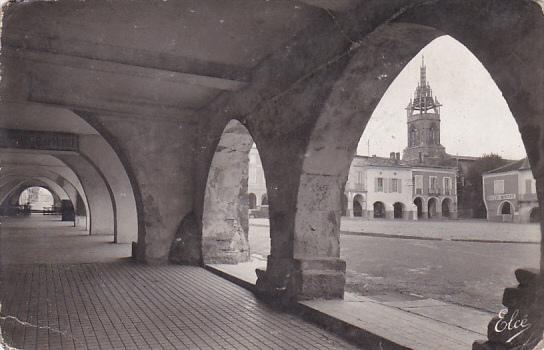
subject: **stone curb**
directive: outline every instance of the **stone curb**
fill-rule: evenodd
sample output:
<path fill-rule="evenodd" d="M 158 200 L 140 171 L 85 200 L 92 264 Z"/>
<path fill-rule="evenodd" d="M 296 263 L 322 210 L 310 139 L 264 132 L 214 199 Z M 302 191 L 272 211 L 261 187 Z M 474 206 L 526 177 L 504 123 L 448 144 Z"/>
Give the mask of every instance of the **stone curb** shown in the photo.
<path fill-rule="evenodd" d="M 472 239 L 468 238 L 455 238 L 447 239 L 449 238 L 428 237 L 408 235 L 389 234 L 381 233 L 363 232 L 343 231 L 340 233 L 346 235 L 363 236 L 385 238 L 409 239 L 418 240 L 445 241 L 464 242 L 487 243 L 498 243 L 521 244 L 536 244 L 540 245 L 540 242 L 532 241 L 523 241 L 501 240 Z"/>
<path fill-rule="evenodd" d="M 387 234 L 383 233 L 365 232 L 345 231 L 341 231 L 341 234 L 346 235 L 363 236 L 383 238 L 411 239 L 416 240 L 444 241 L 464 242 L 487 243 L 496 243 L 519 244 L 540 244 L 540 242 L 534 241 L 525 241 L 503 240 L 469 239 L 471 238 L 454 238 L 448 239 L 433 237 L 427 237 L 411 235 Z M 259 224 L 250 224 L 250 226 L 261 227 L 269 227 L 269 225 Z"/>

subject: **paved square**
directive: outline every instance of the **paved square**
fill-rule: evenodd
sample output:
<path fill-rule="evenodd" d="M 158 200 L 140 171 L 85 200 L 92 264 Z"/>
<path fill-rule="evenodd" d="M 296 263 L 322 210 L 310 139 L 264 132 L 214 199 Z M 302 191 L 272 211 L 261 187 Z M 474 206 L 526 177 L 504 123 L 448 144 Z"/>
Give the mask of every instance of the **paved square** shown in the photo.
<path fill-rule="evenodd" d="M 5 340 L 17 348 L 28 349 L 310 349 L 355 349 L 350 344 L 327 332 L 294 316 L 273 310 L 258 300 L 249 292 L 199 267 L 177 266 L 148 266 L 127 261 L 112 263 L 70 264 L 15 264 L 3 266 L 1 298 L 3 319 L 0 323 Z M 25 326 L 11 318 L 4 318 L 9 315 L 40 328 Z"/>

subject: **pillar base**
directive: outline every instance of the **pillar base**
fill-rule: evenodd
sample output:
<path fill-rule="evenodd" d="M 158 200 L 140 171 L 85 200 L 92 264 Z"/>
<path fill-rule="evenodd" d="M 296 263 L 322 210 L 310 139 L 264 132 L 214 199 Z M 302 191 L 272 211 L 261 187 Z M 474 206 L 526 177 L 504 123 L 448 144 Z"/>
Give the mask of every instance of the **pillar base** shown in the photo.
<path fill-rule="evenodd" d="M 268 299 L 272 299 L 283 304 L 288 304 L 300 300 L 306 300 L 319 298 L 328 299 L 342 299 L 344 292 L 346 263 L 338 258 L 276 258 L 268 256 L 267 271 L 257 270 L 258 279 L 256 286 L 257 294 L 261 297 Z"/>
<path fill-rule="evenodd" d="M 488 329 L 488 339 L 474 342 L 472 350 L 525 350 L 536 349 L 535 347 L 538 343 L 542 344 L 544 328 L 544 308 L 541 301 L 544 297 L 544 285 L 539 271 L 530 269 L 519 269 L 514 272 L 519 283 L 517 287 L 505 289 L 502 302 L 506 309 L 502 311 L 489 322 Z M 518 328 L 504 326 L 509 322 L 518 326 Z M 526 327 L 520 326 L 521 322 L 529 326 Z"/>

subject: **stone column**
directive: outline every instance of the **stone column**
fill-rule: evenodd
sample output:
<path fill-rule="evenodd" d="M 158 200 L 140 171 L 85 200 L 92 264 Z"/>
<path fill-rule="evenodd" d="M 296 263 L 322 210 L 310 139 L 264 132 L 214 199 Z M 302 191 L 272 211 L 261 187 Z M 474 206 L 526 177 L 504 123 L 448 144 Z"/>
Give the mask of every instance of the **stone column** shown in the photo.
<path fill-rule="evenodd" d="M 339 232 L 341 208 L 340 197 L 341 186 L 337 177 L 318 175 L 302 175 L 299 194 L 294 213 L 278 210 L 290 195 L 290 191 L 284 192 L 280 190 L 270 194 L 269 198 L 271 202 L 271 224 L 272 246 L 271 254 L 268 258 L 267 271 L 258 271 L 257 289 L 261 295 L 285 302 L 316 298 L 332 299 L 337 298 L 343 298 L 345 279 L 345 262 L 339 258 L 340 249 L 339 244 Z M 281 227 L 292 231 L 281 234 L 275 230 Z M 293 220 L 294 225 L 290 226 L 289 219 Z"/>

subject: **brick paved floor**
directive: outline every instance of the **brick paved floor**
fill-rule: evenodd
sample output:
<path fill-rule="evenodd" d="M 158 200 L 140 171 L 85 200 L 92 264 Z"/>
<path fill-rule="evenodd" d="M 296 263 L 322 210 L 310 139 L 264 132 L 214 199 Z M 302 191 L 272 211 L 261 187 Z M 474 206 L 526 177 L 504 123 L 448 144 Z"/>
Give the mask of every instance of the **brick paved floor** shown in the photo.
<path fill-rule="evenodd" d="M 98 243 L 93 237 L 83 236 L 62 224 L 46 223 L 47 230 L 37 229 L 31 220 L 11 222 L 3 221 L 0 243 L 4 258 L 0 267 L 0 302 L 2 306 L 0 326 L 5 340 L 15 347 L 25 349 L 270 349 L 351 349 L 355 348 L 332 334 L 295 316 L 273 310 L 258 300 L 249 292 L 201 268 L 184 266 L 149 266 L 135 263 L 127 258 L 119 259 L 125 250 L 111 250 L 118 245 L 105 242 Z M 83 263 L 92 258 L 99 262 Z M 78 251 L 85 257 L 80 261 Z M 17 322 L 12 316 L 28 324 Z M 71 247 L 75 252 L 66 254 Z"/>

